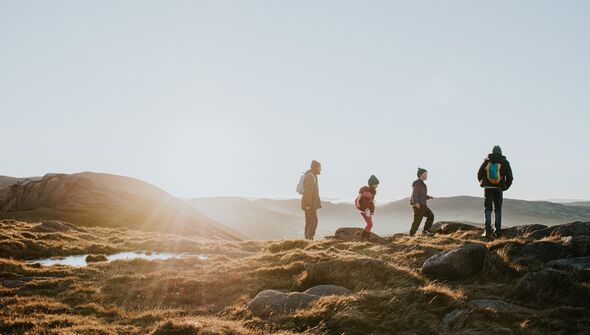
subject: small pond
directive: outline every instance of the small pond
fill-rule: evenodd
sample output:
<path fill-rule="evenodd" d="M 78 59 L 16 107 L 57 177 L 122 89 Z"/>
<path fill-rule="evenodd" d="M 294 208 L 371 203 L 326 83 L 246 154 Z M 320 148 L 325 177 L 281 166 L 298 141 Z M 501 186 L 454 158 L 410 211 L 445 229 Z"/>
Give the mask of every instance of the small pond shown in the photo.
<path fill-rule="evenodd" d="M 145 260 L 164 260 L 174 258 L 188 258 L 195 257 L 201 260 L 205 260 L 209 257 L 204 254 L 197 254 L 173 252 L 151 252 L 136 251 L 132 252 L 123 252 L 107 255 L 107 262 L 118 260 L 147 259 Z M 92 262 L 88 263 L 85 258 L 90 254 L 84 254 L 80 255 L 75 255 L 69 256 L 48 258 L 28 261 L 28 263 L 38 263 L 44 266 L 59 265 L 68 265 L 78 267 L 86 266 Z"/>

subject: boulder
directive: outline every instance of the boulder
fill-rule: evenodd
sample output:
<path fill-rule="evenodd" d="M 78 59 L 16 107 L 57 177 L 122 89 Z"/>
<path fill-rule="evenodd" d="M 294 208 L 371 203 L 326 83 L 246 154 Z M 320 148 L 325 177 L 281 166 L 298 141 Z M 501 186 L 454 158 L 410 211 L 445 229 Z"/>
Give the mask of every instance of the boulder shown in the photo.
<path fill-rule="evenodd" d="M 356 242 L 361 240 L 361 234 L 363 230 L 362 228 L 353 228 L 346 227 L 337 229 L 333 238 L 345 241 L 354 241 Z M 390 242 L 383 238 L 373 233 L 371 233 L 368 241 L 373 243 L 384 244 L 389 244 Z"/>
<path fill-rule="evenodd" d="M 581 257 L 590 256 L 590 236 L 582 235 L 580 236 L 568 236 L 561 238 L 564 245 L 569 247 L 575 257 Z"/>
<path fill-rule="evenodd" d="M 458 231 L 463 231 L 482 230 L 482 228 L 475 226 L 475 225 L 457 222 L 440 221 L 435 223 L 431 228 L 431 232 L 439 234 L 449 234 L 454 233 Z"/>
<path fill-rule="evenodd" d="M 469 315 L 469 311 L 464 309 L 459 310 L 455 310 L 448 313 L 443 317 L 442 322 L 441 321 L 443 330 L 447 331 L 452 330 L 457 330 L 463 328 L 467 319 Z"/>
<path fill-rule="evenodd" d="M 555 269 L 563 271 L 569 274 L 574 278 L 580 281 L 584 281 L 586 282 L 590 281 L 590 257 L 574 257 L 576 258 L 563 259 L 555 260 L 550 262 L 545 266 Z"/>
<path fill-rule="evenodd" d="M 571 293 L 574 284 L 572 280 L 566 272 L 561 271 L 550 268 L 543 269 L 543 270 L 529 273 L 519 280 L 514 289 L 513 295 L 527 301 L 531 301 L 544 302 L 554 300 L 562 300 L 561 298 L 566 297 Z"/>
<path fill-rule="evenodd" d="M 469 302 L 469 304 L 477 309 L 486 310 L 490 310 L 497 313 L 506 313 L 513 314 L 511 313 L 526 314 L 531 314 L 536 312 L 531 309 L 506 302 L 501 300 L 489 299 L 474 299 Z"/>
<path fill-rule="evenodd" d="M 525 266 L 540 266 L 550 261 L 558 259 L 571 257 L 572 254 L 569 248 L 561 244 L 548 241 L 538 241 L 519 245 L 513 245 L 513 247 L 509 249 L 508 255 L 511 260 L 516 263 Z"/>
<path fill-rule="evenodd" d="M 532 233 L 546 228 L 549 226 L 538 224 L 532 224 L 528 225 L 523 225 L 506 228 L 501 230 L 502 237 L 509 238 L 524 237 L 528 237 Z"/>
<path fill-rule="evenodd" d="M 78 227 L 70 223 L 54 220 L 44 221 L 40 224 L 32 228 L 31 231 L 38 232 L 49 232 L 47 233 L 56 232 L 65 232 L 69 231 L 86 232 L 85 228 Z"/>
<path fill-rule="evenodd" d="M 529 236 L 536 239 L 540 239 L 549 236 L 553 235 L 566 236 L 575 236 L 590 235 L 590 222 L 575 222 L 573 223 L 563 224 L 550 227 L 532 232 Z"/>
<path fill-rule="evenodd" d="M 319 285 L 308 289 L 304 293 L 310 294 L 318 296 L 343 295 L 350 294 L 350 290 L 341 286 L 335 285 Z"/>
<path fill-rule="evenodd" d="M 321 285 L 310 288 L 305 292 L 294 292 L 288 293 L 275 290 L 264 290 L 257 294 L 246 306 L 254 316 L 264 317 L 277 314 L 288 313 L 299 309 L 308 307 L 313 302 L 317 300 L 322 296 L 335 295 L 344 295 L 350 292 L 347 288 L 334 285 Z"/>
<path fill-rule="evenodd" d="M 485 259 L 489 252 L 485 246 L 478 244 L 467 244 L 457 248 L 441 252 L 427 259 L 422 266 L 422 273 L 429 277 L 441 279 L 462 279 L 470 276 L 479 274 L 483 267 Z"/>

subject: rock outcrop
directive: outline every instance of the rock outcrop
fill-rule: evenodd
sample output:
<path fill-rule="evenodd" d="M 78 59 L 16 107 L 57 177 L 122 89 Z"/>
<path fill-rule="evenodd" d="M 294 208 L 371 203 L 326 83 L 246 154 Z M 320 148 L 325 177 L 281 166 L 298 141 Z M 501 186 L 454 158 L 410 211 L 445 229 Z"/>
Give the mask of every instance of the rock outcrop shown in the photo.
<path fill-rule="evenodd" d="M 431 228 L 431 232 L 438 234 L 449 234 L 454 233 L 460 231 L 467 231 L 482 230 L 482 228 L 471 224 L 456 222 L 440 221 L 433 224 Z"/>
<path fill-rule="evenodd" d="M 353 241 L 357 242 L 361 240 L 361 234 L 363 230 L 362 228 L 351 228 L 346 227 L 337 229 L 335 233 L 334 238 L 341 240 L 348 241 Z M 368 241 L 374 243 L 385 244 L 389 244 L 390 242 L 383 238 L 373 233 L 371 233 Z"/>
<path fill-rule="evenodd" d="M 563 271 L 567 273 L 573 278 L 579 281 L 590 282 L 590 257 L 577 257 L 573 258 L 555 260 L 550 262 L 545 266 L 552 268 Z"/>
<path fill-rule="evenodd" d="M 288 313 L 296 310 L 308 307 L 309 305 L 323 296 L 336 295 L 344 295 L 350 292 L 347 288 L 334 285 L 322 285 L 311 288 L 304 292 L 283 292 L 276 290 L 264 290 L 257 294 L 247 305 L 247 307 L 253 315 L 261 317 L 284 313 Z"/>
<path fill-rule="evenodd" d="M 467 244 L 460 247 L 446 251 L 441 252 L 427 259 L 422 266 L 422 273 L 428 277 L 440 279 L 462 279 L 470 276 L 479 274 L 483 268 L 484 262 L 489 251 L 485 246 L 478 244 Z"/>

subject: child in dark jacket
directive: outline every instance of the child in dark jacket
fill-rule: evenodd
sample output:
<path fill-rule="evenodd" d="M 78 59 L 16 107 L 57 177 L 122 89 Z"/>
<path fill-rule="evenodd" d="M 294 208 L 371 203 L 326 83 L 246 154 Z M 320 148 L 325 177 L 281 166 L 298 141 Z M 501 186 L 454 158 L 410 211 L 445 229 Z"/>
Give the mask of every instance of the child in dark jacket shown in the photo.
<path fill-rule="evenodd" d="M 375 204 L 374 200 L 376 195 L 376 189 L 379 184 L 379 180 L 372 174 L 368 181 L 368 186 L 364 186 L 359 190 L 359 194 L 355 201 L 355 205 L 357 209 L 358 209 L 366 224 L 366 226 L 361 234 L 361 239 L 365 240 L 369 239 L 371 230 L 373 225 L 372 218 L 374 214 L 375 210 Z"/>

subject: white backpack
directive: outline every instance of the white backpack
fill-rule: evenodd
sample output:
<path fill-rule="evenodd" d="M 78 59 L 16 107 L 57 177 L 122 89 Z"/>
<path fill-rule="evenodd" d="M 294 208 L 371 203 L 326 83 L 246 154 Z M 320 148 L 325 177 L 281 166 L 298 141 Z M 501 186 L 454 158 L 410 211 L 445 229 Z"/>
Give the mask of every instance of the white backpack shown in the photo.
<path fill-rule="evenodd" d="M 298 185 L 297 183 L 296 191 L 301 195 L 303 195 L 304 191 L 304 182 L 306 174 L 307 173 L 303 173 L 301 177 L 300 178 Z"/>

